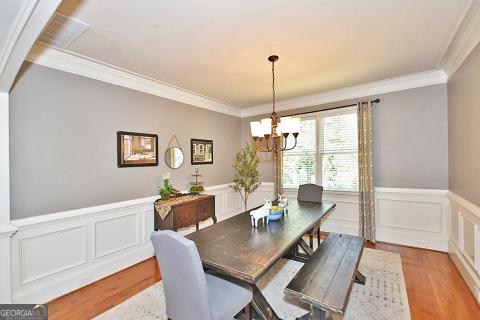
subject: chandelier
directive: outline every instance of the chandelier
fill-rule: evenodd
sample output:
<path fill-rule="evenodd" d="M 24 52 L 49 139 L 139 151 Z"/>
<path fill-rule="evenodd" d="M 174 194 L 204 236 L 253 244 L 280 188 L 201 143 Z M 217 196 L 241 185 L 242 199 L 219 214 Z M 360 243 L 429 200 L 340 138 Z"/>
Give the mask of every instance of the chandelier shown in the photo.
<path fill-rule="evenodd" d="M 275 109 L 275 63 L 280 57 L 273 55 L 267 58 L 272 64 L 272 97 L 273 111 L 270 118 L 265 118 L 260 121 L 250 122 L 252 138 L 253 137 L 256 150 L 262 152 L 275 152 L 291 150 L 296 147 L 300 128 L 300 118 L 286 117 L 281 118 L 276 114 Z M 293 147 L 287 147 L 287 139 L 290 134 L 292 134 L 295 140 Z"/>

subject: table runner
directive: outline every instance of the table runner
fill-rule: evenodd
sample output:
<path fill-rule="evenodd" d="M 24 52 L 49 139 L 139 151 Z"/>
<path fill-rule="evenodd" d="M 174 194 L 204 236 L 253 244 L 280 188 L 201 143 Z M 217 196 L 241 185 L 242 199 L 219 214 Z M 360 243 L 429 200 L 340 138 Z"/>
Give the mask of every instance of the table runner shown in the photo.
<path fill-rule="evenodd" d="M 157 212 L 160 216 L 163 221 L 166 217 L 167 217 L 171 210 L 171 207 L 177 205 L 181 204 L 195 201 L 200 199 L 209 197 L 211 195 L 203 194 L 198 194 L 196 195 L 188 195 L 175 198 L 172 198 L 168 200 L 162 200 L 160 199 L 155 202 L 155 208 Z"/>

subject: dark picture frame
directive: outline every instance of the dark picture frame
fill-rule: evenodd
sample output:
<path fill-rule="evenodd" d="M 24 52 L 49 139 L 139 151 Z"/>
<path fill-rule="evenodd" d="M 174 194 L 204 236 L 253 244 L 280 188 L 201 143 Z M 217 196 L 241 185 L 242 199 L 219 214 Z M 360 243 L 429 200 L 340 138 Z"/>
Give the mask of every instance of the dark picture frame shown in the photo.
<path fill-rule="evenodd" d="M 193 138 L 190 140 L 191 144 L 191 165 L 213 164 L 213 140 L 199 139 L 195 139 Z"/>
<path fill-rule="evenodd" d="M 158 166 L 158 135 L 145 133 L 122 131 L 117 131 L 117 164 L 119 168 L 128 167 Z"/>

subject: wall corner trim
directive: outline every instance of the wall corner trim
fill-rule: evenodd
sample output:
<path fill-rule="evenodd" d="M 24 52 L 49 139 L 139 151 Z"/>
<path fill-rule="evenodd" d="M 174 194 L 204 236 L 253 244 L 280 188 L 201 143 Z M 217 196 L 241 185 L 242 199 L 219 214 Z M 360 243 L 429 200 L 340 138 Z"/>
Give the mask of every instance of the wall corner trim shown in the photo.
<path fill-rule="evenodd" d="M 3 45 L 0 45 L 0 92 L 9 92 L 17 74 L 29 50 L 61 2 L 61 0 L 26 0 L 16 2 L 21 4 L 16 13 L 14 20 L 7 29 L 6 40 Z"/>
<path fill-rule="evenodd" d="M 449 200 L 455 202 L 463 207 L 480 218 L 480 207 L 459 195 L 449 190 L 447 195 Z"/>

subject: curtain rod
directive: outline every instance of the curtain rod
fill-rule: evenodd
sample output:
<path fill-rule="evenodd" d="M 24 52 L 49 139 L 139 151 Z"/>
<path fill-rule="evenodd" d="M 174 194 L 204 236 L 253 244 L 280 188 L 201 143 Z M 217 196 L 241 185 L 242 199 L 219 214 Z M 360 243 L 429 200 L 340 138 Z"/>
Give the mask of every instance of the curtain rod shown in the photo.
<path fill-rule="evenodd" d="M 357 105 L 357 103 L 352 104 L 334 107 L 324 109 L 320 109 L 304 112 L 286 115 L 283 115 L 283 117 L 290 116 L 295 116 L 302 115 L 306 114 L 319 112 L 323 111 L 339 109 L 343 108 L 352 107 Z M 371 101 L 372 105 L 374 103 L 378 103 L 381 101 L 380 98 L 376 98 L 378 99 L 372 100 Z M 367 103 L 365 102 L 360 102 L 363 103 Z"/>

